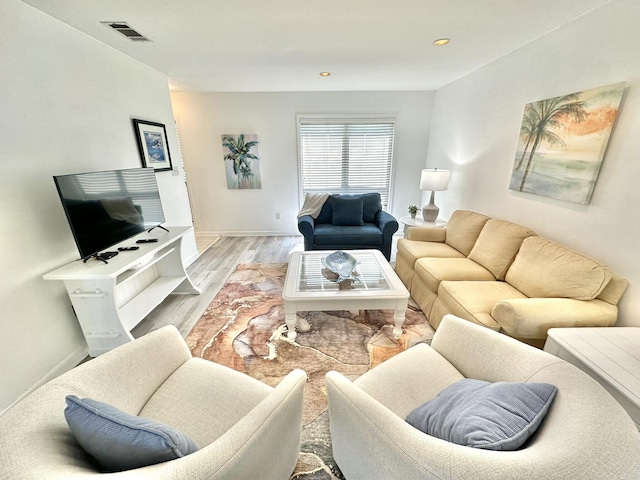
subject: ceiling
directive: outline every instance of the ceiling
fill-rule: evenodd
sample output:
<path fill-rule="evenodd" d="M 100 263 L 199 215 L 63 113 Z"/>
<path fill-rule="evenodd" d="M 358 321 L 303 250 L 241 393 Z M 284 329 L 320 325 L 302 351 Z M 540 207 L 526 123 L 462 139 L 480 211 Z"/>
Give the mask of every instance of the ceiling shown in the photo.
<path fill-rule="evenodd" d="M 432 90 L 437 89 L 527 44 L 612 0 L 320 0 L 22 0 L 28 4 L 167 75 L 171 91 L 230 92 L 401 90 Z M 126 22 L 152 41 L 133 42 L 99 22 Z M 433 41 L 442 37 L 451 38 L 450 45 L 433 47 Z M 327 78 L 318 75 L 322 70 L 332 72 Z"/>

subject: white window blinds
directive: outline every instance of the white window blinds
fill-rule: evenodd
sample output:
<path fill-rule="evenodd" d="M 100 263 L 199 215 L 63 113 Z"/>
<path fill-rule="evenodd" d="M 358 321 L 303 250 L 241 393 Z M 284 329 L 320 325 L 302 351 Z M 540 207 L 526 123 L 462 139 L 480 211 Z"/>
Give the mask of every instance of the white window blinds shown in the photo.
<path fill-rule="evenodd" d="M 346 193 L 361 193 L 378 192 L 381 196 L 383 209 L 387 209 L 390 193 L 394 137 L 394 121 L 390 119 L 359 119 L 355 118 L 332 120 L 301 117 L 299 123 L 300 167 L 302 194 L 313 192 Z"/>

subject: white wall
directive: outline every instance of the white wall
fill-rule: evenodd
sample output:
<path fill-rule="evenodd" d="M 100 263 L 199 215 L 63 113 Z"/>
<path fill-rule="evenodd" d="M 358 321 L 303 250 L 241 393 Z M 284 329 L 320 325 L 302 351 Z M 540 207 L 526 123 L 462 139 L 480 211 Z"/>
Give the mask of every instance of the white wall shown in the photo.
<path fill-rule="evenodd" d="M 529 226 L 539 234 L 569 246 L 609 265 L 614 272 L 628 279 L 630 286 L 620 304 L 620 325 L 640 325 L 640 216 L 637 211 L 640 204 L 640 80 L 640 28 L 640 3 L 635 0 L 614 1 L 560 29 L 439 90 L 435 100 L 427 165 L 432 166 L 448 166 L 452 171 L 449 190 L 435 195 L 445 218 L 455 209 L 469 209 Z M 628 86 L 593 195 L 590 205 L 584 206 L 508 190 L 525 103 L 615 83 L 626 80 Z"/>
<path fill-rule="evenodd" d="M 334 92 L 284 93 L 171 93 L 171 99 L 178 122 L 185 164 L 194 213 L 194 223 L 197 231 L 222 234 L 246 234 L 269 235 L 298 234 L 296 216 L 299 210 L 298 161 L 296 115 L 312 113 L 343 114 L 359 114 L 374 113 L 397 114 L 395 153 L 395 180 L 390 212 L 398 218 L 407 214 L 407 205 L 420 203 L 419 175 L 426 162 L 432 104 L 434 92 L 420 92 Z M 227 190 L 221 141 L 221 134 L 253 133 L 258 135 L 262 190 Z M 275 213 L 281 213 L 281 220 L 276 220 Z"/>
<path fill-rule="evenodd" d="M 142 118 L 166 124 L 173 161 L 180 163 L 166 77 L 16 0 L 3 0 L 0 10 L 0 254 L 0 366 L 0 413 L 35 386 L 72 367 L 86 355 L 86 345 L 61 282 L 43 281 L 42 275 L 79 257 L 52 179 L 51 175 L 141 166 L 130 118 Z M 182 177 L 167 172 L 157 174 L 168 224 L 192 224 Z"/>

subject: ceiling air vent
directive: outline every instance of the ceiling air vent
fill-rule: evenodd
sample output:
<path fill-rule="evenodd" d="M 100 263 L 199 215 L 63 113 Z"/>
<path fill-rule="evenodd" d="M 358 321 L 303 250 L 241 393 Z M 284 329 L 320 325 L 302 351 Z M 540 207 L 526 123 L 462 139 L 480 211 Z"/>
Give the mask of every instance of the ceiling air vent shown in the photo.
<path fill-rule="evenodd" d="M 125 36 L 129 39 L 133 41 L 151 41 L 151 40 L 138 32 L 125 22 L 101 22 L 101 23 Z"/>

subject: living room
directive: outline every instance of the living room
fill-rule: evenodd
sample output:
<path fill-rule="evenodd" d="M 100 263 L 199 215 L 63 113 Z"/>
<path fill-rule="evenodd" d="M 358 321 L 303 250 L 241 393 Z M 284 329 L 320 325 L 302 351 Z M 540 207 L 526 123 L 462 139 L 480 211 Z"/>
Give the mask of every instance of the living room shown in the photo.
<path fill-rule="evenodd" d="M 295 217 L 298 210 L 296 112 L 398 113 L 396 164 L 391 213 L 398 218 L 406 214 L 406 205 L 425 203 L 417 181 L 418 172 L 426 166 L 451 169 L 449 189 L 436 197 L 443 219 L 461 207 L 523 224 L 543 235 L 600 260 L 631 283 L 620 304 L 620 325 L 638 326 L 640 267 L 635 238 L 640 229 L 631 210 L 640 202 L 638 163 L 640 121 L 635 114 L 640 100 L 640 60 L 636 57 L 640 36 L 636 27 L 640 6 L 630 0 L 609 2 L 437 90 L 413 91 L 256 93 L 202 93 L 169 91 L 167 76 L 105 45 L 18 0 L 8 0 L 1 8 L 2 48 L 0 52 L 3 116 L 0 134 L 5 172 L 2 182 L 3 201 L 2 270 L 6 272 L 0 287 L 3 309 L 1 412 L 44 382 L 73 367 L 86 356 L 86 345 L 62 286 L 43 281 L 42 275 L 78 257 L 51 179 L 53 175 L 103 169 L 128 168 L 141 166 L 131 129 L 131 117 L 165 123 L 171 151 L 179 158 L 176 132 L 170 126 L 176 117 L 195 206 L 194 223 L 200 232 L 227 235 L 295 235 Z M 624 81 L 627 88 L 590 205 L 578 205 L 510 191 L 508 185 L 524 104 L 530 101 Z M 264 188 L 251 192 L 228 191 L 222 177 L 211 172 L 218 156 L 220 134 L 245 128 L 260 135 Z M 192 219 L 180 164 L 178 176 L 165 171 L 157 175 L 168 224 L 190 224 Z M 189 250 L 191 261 L 197 256 L 194 243 Z"/>

